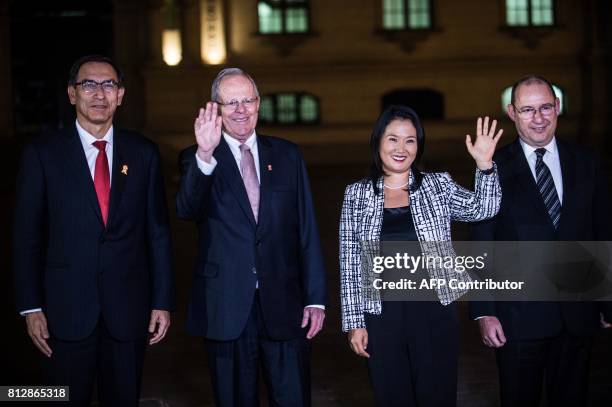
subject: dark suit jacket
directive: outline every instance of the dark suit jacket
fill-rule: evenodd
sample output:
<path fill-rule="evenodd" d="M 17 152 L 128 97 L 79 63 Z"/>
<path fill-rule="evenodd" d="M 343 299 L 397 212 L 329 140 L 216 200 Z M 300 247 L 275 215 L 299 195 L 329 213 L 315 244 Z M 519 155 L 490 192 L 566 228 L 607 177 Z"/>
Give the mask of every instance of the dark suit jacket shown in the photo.
<path fill-rule="evenodd" d="M 57 134 L 48 134 L 38 138 L 25 148 L 17 184 L 14 236 L 14 262 L 17 311 L 42 308 L 46 315 L 51 333 L 62 340 L 78 340 L 90 335 L 102 315 L 111 334 L 118 340 L 134 340 L 146 336 L 151 309 L 171 310 L 174 305 L 174 291 L 171 264 L 169 224 L 158 150 L 152 142 L 137 134 L 114 129 L 112 181 L 108 225 L 104 227 L 93 181 L 75 125 Z M 127 165 L 127 175 L 120 172 Z"/>
<path fill-rule="evenodd" d="M 255 221 L 238 167 L 226 141 L 222 138 L 213 155 L 218 163 L 211 176 L 204 175 L 197 166 L 195 157 L 196 146 L 189 147 L 180 154 L 181 181 L 177 199 L 177 209 L 179 218 L 196 221 L 199 231 L 199 250 L 193 278 L 187 325 L 190 333 L 216 340 L 234 340 L 240 335 L 248 319 L 258 281 L 260 298 L 267 334 L 275 339 L 283 340 L 303 335 L 300 325 L 304 306 L 312 304 L 326 304 L 326 284 L 322 254 L 306 170 L 297 146 L 287 141 L 257 134 L 260 171 L 260 192 L 259 223 Z"/>
<path fill-rule="evenodd" d="M 585 241 L 610 240 L 610 210 L 605 179 L 595 155 L 582 147 L 557 140 L 563 183 L 563 201 L 559 228 L 555 231 L 518 139 L 496 152 L 494 159 L 497 164 L 502 190 L 502 203 L 498 215 L 492 219 L 475 225 L 472 230 L 472 240 L 485 241 Z M 612 310 L 609 303 L 585 302 L 574 303 L 530 302 L 472 302 L 469 307 L 472 318 L 480 316 L 498 316 L 508 340 L 526 340 L 555 336 L 563 330 L 575 335 L 589 335 L 594 333 L 599 325 L 599 311 L 603 310 L 608 319 L 612 316 Z"/>

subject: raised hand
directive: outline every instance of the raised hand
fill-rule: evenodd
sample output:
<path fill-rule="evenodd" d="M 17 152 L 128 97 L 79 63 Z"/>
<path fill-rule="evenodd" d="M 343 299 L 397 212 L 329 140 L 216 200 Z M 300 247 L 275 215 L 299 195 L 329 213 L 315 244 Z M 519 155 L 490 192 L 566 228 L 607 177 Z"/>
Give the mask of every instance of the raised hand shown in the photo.
<path fill-rule="evenodd" d="M 218 105 L 214 102 L 207 102 L 205 110 L 204 108 L 200 108 L 198 117 L 195 119 L 194 128 L 195 135 L 198 146 L 197 153 L 200 159 L 206 162 L 210 163 L 211 158 L 214 150 L 218 145 L 221 137 L 222 117 L 218 113 Z"/>
<path fill-rule="evenodd" d="M 476 138 L 473 144 L 470 135 L 466 135 L 466 144 L 468 151 L 475 161 L 479 169 L 484 170 L 490 169 L 492 166 L 492 158 L 498 141 L 503 133 L 503 129 L 501 129 L 495 134 L 497 124 L 497 120 L 493 120 L 489 128 L 489 118 L 488 116 L 484 118 L 484 123 L 481 117 L 477 118 Z"/>

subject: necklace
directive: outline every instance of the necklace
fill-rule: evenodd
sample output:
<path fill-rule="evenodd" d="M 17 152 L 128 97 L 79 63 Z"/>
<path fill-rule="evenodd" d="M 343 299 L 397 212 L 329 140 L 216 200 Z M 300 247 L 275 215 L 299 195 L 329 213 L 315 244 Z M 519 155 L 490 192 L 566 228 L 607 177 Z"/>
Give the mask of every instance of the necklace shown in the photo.
<path fill-rule="evenodd" d="M 398 189 L 403 188 L 409 185 L 409 182 L 406 182 L 405 184 L 397 186 L 394 186 L 392 187 L 385 184 L 383 184 L 384 188 L 391 189 L 389 190 L 394 190 Z"/>

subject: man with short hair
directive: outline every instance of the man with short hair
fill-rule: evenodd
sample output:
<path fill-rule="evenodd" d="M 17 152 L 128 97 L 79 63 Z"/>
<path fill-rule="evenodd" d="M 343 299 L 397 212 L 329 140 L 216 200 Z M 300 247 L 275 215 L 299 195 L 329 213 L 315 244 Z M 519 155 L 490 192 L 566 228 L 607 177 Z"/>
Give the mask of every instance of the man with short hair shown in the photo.
<path fill-rule="evenodd" d="M 144 354 L 148 335 L 150 345 L 163 340 L 170 323 L 170 311 L 174 306 L 174 289 L 171 261 L 169 224 L 158 149 L 153 143 L 139 134 L 115 128 L 112 124 L 116 108 L 121 105 L 125 92 L 122 75 L 111 59 L 93 54 L 77 60 L 71 68 L 67 90 L 70 101 L 76 110 L 76 122 L 60 132 L 42 135 L 25 148 L 17 184 L 14 236 L 14 266 L 17 309 L 25 318 L 29 335 L 38 349 L 44 354 L 43 363 L 44 384 L 69 386 L 70 406 L 89 406 L 94 380 L 98 382 L 98 396 L 103 406 L 138 406 Z"/>
<path fill-rule="evenodd" d="M 550 83 L 540 76 L 531 75 L 521 79 L 513 86 L 511 103 L 507 107 L 507 113 L 517 128 L 518 139 L 498 151 L 495 155 L 502 191 L 502 204 L 497 216 L 474 227 L 471 239 L 481 241 L 609 241 L 611 236 L 608 195 L 605 179 L 596 156 L 585 148 L 559 140 L 555 136 L 560 103 Z M 590 350 L 593 336 L 600 326 L 600 311 L 607 322 L 612 320 L 612 307 L 606 302 L 518 302 L 470 302 L 470 315 L 478 320 L 483 344 L 496 349 L 498 363 L 502 406 L 539 407 L 544 381 L 549 406 L 586 406 Z"/>
<path fill-rule="evenodd" d="M 220 406 L 255 406 L 259 405 L 258 386 L 258 369 L 261 361 L 271 406 L 310 406 L 309 339 L 313 338 L 323 326 L 326 285 L 321 249 L 306 169 L 297 145 L 284 140 L 255 132 L 260 101 L 256 84 L 246 72 L 234 67 L 220 71 L 212 85 L 212 100 L 201 109 L 194 125 L 196 144 L 180 153 L 181 179 L 177 200 L 179 218 L 196 221 L 199 231 L 199 249 L 188 313 L 188 329 L 193 335 L 204 336 L 216 404 Z"/>

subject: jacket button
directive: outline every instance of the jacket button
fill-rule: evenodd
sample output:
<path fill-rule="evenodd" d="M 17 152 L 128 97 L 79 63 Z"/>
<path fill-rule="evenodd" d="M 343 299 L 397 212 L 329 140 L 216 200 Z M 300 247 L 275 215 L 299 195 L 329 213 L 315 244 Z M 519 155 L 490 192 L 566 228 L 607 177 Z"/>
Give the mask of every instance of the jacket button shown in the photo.
<path fill-rule="evenodd" d="M 256 267 L 252 267 L 251 271 L 252 271 L 253 274 L 257 274 L 257 272 Z"/>

